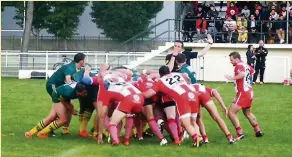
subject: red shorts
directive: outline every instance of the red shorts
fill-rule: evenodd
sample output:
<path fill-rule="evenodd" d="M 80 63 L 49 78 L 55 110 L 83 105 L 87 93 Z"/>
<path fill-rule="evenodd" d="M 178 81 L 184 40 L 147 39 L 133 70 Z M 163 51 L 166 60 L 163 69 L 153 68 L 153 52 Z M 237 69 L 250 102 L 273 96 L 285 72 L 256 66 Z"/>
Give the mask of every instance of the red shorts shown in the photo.
<path fill-rule="evenodd" d="M 178 99 L 175 99 L 175 102 L 177 107 L 178 115 L 181 116 L 188 114 L 192 113 L 191 112 L 191 106 L 189 102 L 188 93 L 186 93 L 182 94 Z"/>
<path fill-rule="evenodd" d="M 107 108 L 110 104 L 110 93 L 109 95 L 106 89 L 105 90 L 104 83 L 102 82 L 99 83 L 99 88 L 97 97 L 97 101 L 98 101 L 102 102 L 102 106 L 107 106 Z"/>
<path fill-rule="evenodd" d="M 191 98 L 191 100 L 189 96 L 189 102 L 191 110 L 191 114 L 194 114 L 199 113 L 200 109 L 199 99 L 197 94 L 196 93 L 192 93 L 194 94 L 194 98 Z"/>
<path fill-rule="evenodd" d="M 253 96 L 253 89 L 251 89 L 245 92 L 237 92 L 236 97 L 233 102 L 235 104 L 242 108 L 242 109 L 251 107 L 252 106 Z"/>
<path fill-rule="evenodd" d="M 205 92 L 199 92 L 198 99 L 199 97 L 199 102 L 202 107 L 204 107 L 204 106 L 208 101 L 212 100 L 212 99 L 209 93 Z"/>
<path fill-rule="evenodd" d="M 142 94 L 133 94 L 135 95 L 130 95 L 126 97 L 121 101 L 119 103 L 117 107 L 118 110 L 126 113 L 138 113 L 142 112 L 142 107 L 144 103 L 144 98 Z"/>

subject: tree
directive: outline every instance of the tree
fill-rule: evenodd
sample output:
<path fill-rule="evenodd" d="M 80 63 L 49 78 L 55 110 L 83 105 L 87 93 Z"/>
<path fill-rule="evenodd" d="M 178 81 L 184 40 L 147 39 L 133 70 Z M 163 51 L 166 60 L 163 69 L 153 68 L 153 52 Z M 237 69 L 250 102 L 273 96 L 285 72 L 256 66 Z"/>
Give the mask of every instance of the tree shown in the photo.
<path fill-rule="evenodd" d="M 47 16 L 46 20 L 47 24 L 47 29 L 48 33 L 54 34 L 56 38 L 57 37 L 63 40 L 64 40 L 65 50 L 67 50 L 67 39 L 70 39 L 74 34 L 75 36 L 76 32 L 79 22 L 79 16 L 81 16 L 84 11 L 86 6 L 87 6 L 87 2 L 75 2 L 71 1 L 69 2 L 49 2 L 52 7 L 53 8 L 49 11 L 50 16 Z"/>
<path fill-rule="evenodd" d="M 27 3 L 26 14 L 25 27 L 23 35 L 23 41 L 21 47 L 21 52 L 28 52 L 28 47 L 30 38 L 30 34 L 33 18 L 34 2 L 32 1 L 30 1 Z M 21 60 L 20 63 L 20 67 L 22 70 L 23 63 L 27 64 L 27 59 L 26 55 L 22 55 L 20 59 Z"/>
<path fill-rule="evenodd" d="M 10 7 L 15 7 L 16 5 L 23 4 L 23 2 L 11 1 L 2 1 L 1 4 L 1 12 L 3 12 L 5 8 L 5 7 L 9 6 Z"/>
<path fill-rule="evenodd" d="M 42 2 L 36 2 L 38 1 L 34 2 L 34 11 L 33 9 L 34 14 L 32 24 L 31 31 L 37 38 L 37 50 L 38 48 L 39 34 L 41 30 L 46 28 L 46 18 L 51 15 L 49 11 L 51 7 L 50 7 L 49 3 L 44 1 Z M 14 20 L 15 18 L 17 24 L 21 27 L 23 27 L 24 19 L 24 15 L 23 13 L 25 8 L 24 7 L 23 3 L 21 4 L 17 3 L 19 4 L 15 5 L 16 9 L 16 15 L 14 16 Z M 27 6 L 27 1 L 26 4 Z"/>
<path fill-rule="evenodd" d="M 99 2 L 95 1 L 97 2 L 93 2 L 91 15 L 93 19 L 92 22 L 96 23 L 97 27 L 103 30 L 105 35 L 115 40 L 123 41 L 128 39 L 142 31 L 148 28 L 152 18 L 154 18 L 158 12 L 162 10 L 163 6 L 163 2 L 159 1 L 160 2 Z M 148 36 L 150 34 L 145 32 L 144 36 Z"/>

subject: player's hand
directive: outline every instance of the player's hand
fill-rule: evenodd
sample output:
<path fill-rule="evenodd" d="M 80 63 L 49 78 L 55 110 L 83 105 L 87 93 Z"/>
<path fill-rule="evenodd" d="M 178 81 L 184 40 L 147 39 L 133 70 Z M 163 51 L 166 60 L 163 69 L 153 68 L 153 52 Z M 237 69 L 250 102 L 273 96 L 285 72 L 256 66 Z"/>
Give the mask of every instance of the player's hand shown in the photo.
<path fill-rule="evenodd" d="M 100 133 L 97 137 L 97 143 L 99 144 L 103 144 L 104 143 L 103 139 L 103 135 L 101 134 Z"/>
<path fill-rule="evenodd" d="M 222 107 L 222 111 L 225 115 L 227 118 L 228 114 L 228 111 L 226 107 L 224 107 L 226 106 Z"/>
<path fill-rule="evenodd" d="M 233 77 L 229 75 L 225 75 L 225 78 L 231 81 L 233 80 Z"/>

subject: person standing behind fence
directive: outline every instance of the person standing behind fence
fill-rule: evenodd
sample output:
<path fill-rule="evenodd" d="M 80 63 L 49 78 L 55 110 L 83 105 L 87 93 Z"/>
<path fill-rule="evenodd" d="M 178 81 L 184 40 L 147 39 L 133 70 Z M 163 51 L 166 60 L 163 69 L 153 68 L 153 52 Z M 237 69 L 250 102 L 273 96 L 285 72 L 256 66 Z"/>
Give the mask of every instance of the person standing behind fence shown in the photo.
<path fill-rule="evenodd" d="M 260 84 L 263 84 L 264 83 L 263 78 L 264 80 L 264 74 L 266 66 L 265 65 L 267 64 L 265 64 L 267 53 L 268 55 L 268 51 L 265 47 L 264 49 L 264 44 L 263 40 L 260 40 L 259 43 L 259 47 L 255 49 L 256 62 L 255 67 L 255 72 L 253 80 L 254 84 L 256 83 L 257 77 L 260 72 Z"/>
<path fill-rule="evenodd" d="M 254 53 L 254 50 L 253 45 L 248 45 L 248 49 L 246 53 L 247 60 L 247 64 L 251 66 L 251 67 L 255 69 L 255 61 L 256 57 Z M 252 86 L 253 81 L 253 77 L 251 74 L 250 78 L 250 82 Z"/>

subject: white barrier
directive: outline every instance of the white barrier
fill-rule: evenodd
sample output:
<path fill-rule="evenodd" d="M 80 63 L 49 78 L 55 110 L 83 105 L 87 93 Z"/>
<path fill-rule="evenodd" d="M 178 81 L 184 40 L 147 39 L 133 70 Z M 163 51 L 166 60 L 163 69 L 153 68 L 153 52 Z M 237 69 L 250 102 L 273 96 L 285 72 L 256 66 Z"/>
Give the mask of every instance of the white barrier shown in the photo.
<path fill-rule="evenodd" d="M 46 72 L 46 77 L 50 77 L 54 71 L 53 69 L 53 65 L 58 62 L 62 62 L 62 55 L 68 55 L 66 56 L 72 59 L 75 53 L 10 53 L 6 53 L 2 51 L 1 55 L 2 61 L 1 70 L 2 68 L 2 76 L 10 76 L 17 77 L 23 79 L 31 78 L 31 71 L 40 72 Z M 225 81 L 224 74 L 233 74 L 233 67 L 230 62 L 228 56 L 224 55 L 209 55 L 207 54 L 204 58 L 194 59 L 192 66 L 195 71 L 196 71 L 198 80 L 211 81 Z M 288 78 L 290 77 L 291 61 L 291 56 L 272 56 L 268 55 L 267 58 L 265 75 L 264 82 L 282 83 L 284 79 Z M 127 64 L 128 61 L 134 59 L 139 56 L 143 56 L 145 54 L 114 54 L 110 53 L 106 54 L 102 53 L 87 53 L 87 62 L 95 69 L 99 67 L 101 63 L 102 64 L 107 62 L 113 66 L 121 66 Z M 165 54 L 162 54 L 136 68 L 140 70 L 150 68 L 155 69 L 164 64 Z M 20 54 L 25 55 L 25 60 L 22 61 L 22 67 L 21 69 Z"/>

